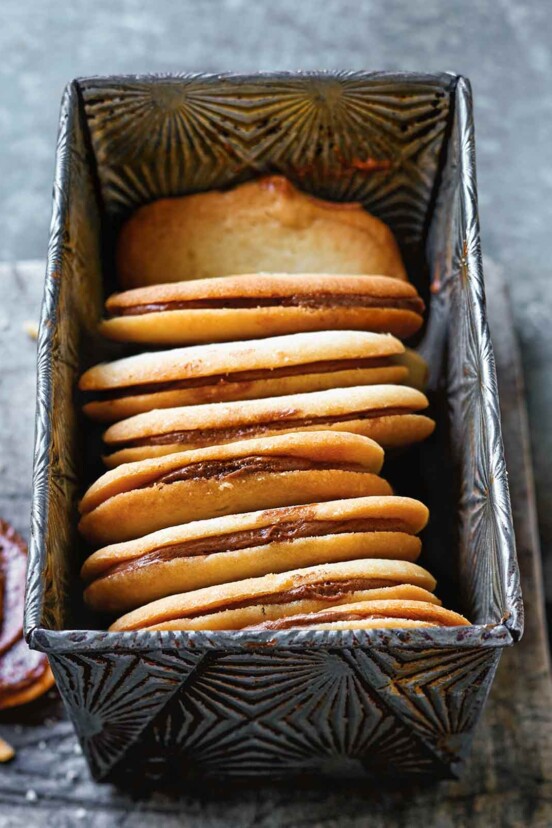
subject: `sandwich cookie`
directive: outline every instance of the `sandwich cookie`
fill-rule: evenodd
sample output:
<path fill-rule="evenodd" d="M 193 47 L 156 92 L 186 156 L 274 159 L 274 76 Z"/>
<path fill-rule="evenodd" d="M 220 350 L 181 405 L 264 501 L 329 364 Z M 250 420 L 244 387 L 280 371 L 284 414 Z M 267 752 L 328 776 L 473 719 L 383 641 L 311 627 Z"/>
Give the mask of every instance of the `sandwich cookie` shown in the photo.
<path fill-rule="evenodd" d="M 211 404 L 152 411 L 123 420 L 109 427 L 103 435 L 107 449 L 113 452 L 104 459 L 109 468 L 124 463 L 196 448 L 287 432 L 331 430 L 355 433 L 370 437 L 385 448 L 401 447 L 425 439 L 434 430 L 434 421 L 418 413 L 428 406 L 427 398 L 419 391 L 406 386 L 392 385 L 376 385 L 298 394 L 266 399 Z"/>
<path fill-rule="evenodd" d="M 418 331 L 423 321 L 424 304 L 413 285 L 403 280 L 377 275 L 353 275 L 257 273 L 253 274 L 152 285 L 112 295 L 106 302 L 107 319 L 100 324 L 102 335 L 117 341 L 157 345 L 179 345 L 249 339 L 311 331 L 336 330 L 359 330 L 393 334 L 401 339 L 409 337 Z"/>
<path fill-rule="evenodd" d="M 142 354 L 95 366 L 82 375 L 79 384 L 80 390 L 93 393 L 96 399 L 84 405 L 85 413 L 97 420 L 114 421 L 152 410 L 223 401 L 274 397 L 331 388 L 402 382 L 408 378 L 408 367 L 393 363 L 393 357 L 403 355 L 404 347 L 400 341 L 389 335 L 352 331 L 323 331 L 250 341 L 203 345 Z"/>
<path fill-rule="evenodd" d="M 0 658 L 23 634 L 23 624 L 25 585 L 27 561 L 27 547 L 23 540 L 7 522 L 0 520 Z"/>
<path fill-rule="evenodd" d="M 469 621 L 461 615 L 436 604 L 424 600 L 388 599 L 364 601 L 347 604 L 315 612 L 286 617 L 252 626 L 245 629 L 258 631 L 300 629 L 337 630 L 383 628 L 406 628 L 452 626 L 462 626 L 469 625 Z"/>
<path fill-rule="evenodd" d="M 343 604 L 388 598 L 420 600 L 438 603 L 437 599 L 431 594 L 435 587 L 435 579 L 424 569 L 415 563 L 391 560 L 356 560 L 342 563 L 333 563 L 248 579 L 171 596 L 150 603 L 121 617 L 110 627 L 111 631 L 144 629 L 197 630 L 235 630 L 288 616 L 301 615 Z M 395 589 L 391 594 L 382 591 L 389 588 Z"/>
<path fill-rule="evenodd" d="M 358 435 L 318 431 L 239 441 L 123 465 L 105 474 L 89 488 L 80 503 L 81 519 L 79 527 L 84 537 L 93 545 L 103 545 L 139 537 L 157 530 L 196 520 L 263 509 L 353 497 L 392 494 L 389 484 L 377 476 L 383 461 L 383 451 L 375 442 Z"/>
<path fill-rule="evenodd" d="M 359 203 L 340 203 L 321 200 L 298 190 L 283 176 L 269 176 L 254 180 L 225 191 L 217 190 L 175 198 L 160 199 L 139 208 L 123 226 L 119 236 L 116 253 L 119 282 L 125 289 L 158 283 L 260 272 L 363 274 L 380 274 L 407 280 L 406 272 L 396 240 L 387 225 L 363 209 Z"/>
<path fill-rule="evenodd" d="M 53 684 L 54 680 L 45 654 L 31 650 L 23 638 L 23 607 L 27 558 L 27 546 L 23 540 L 8 523 L 0 520 L 0 627 L 0 710 L 21 705 L 31 701 L 46 692 Z"/>
<path fill-rule="evenodd" d="M 54 680 L 45 654 L 30 649 L 24 639 L 20 637 L 15 644 L 0 657 L 0 710 L 18 706 L 28 703 L 41 696 L 53 686 Z"/>
<path fill-rule="evenodd" d="M 375 496 L 304 505 L 284 507 L 193 522 L 163 530 L 135 540 L 106 547 L 92 554 L 82 567 L 81 576 L 88 583 L 84 599 L 93 609 L 115 614 L 126 611 L 169 595 L 242 579 L 333 562 L 373 558 L 415 561 L 421 552 L 421 541 L 415 536 L 427 524 L 428 510 L 420 501 L 394 496 Z"/>

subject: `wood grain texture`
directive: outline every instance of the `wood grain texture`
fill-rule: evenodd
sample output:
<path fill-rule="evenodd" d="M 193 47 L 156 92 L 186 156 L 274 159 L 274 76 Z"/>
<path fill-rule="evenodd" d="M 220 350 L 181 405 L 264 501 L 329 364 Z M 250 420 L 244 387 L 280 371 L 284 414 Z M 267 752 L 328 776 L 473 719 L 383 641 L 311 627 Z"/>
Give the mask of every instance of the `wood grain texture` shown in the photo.
<path fill-rule="evenodd" d="M 552 689 L 544 619 L 541 573 L 521 371 L 507 297 L 497 269 L 486 263 L 489 315 L 494 338 L 502 404 L 503 426 L 526 611 L 526 632 L 521 644 L 504 652 L 490 698 L 461 780 L 415 789 L 372 788 L 369 782 L 298 783 L 293 785 L 256 784 L 246 787 L 231 784 L 177 794 L 168 791 L 129 793 L 91 782 L 82 754 L 56 694 L 23 710 L 6 712 L 0 716 L 0 734 L 18 750 L 14 761 L 0 770 L 0 827 L 36 826 L 124 826 L 128 828 L 157 823 L 161 828 L 177 826 L 317 826 L 347 828 L 428 825 L 446 828 L 504 826 L 540 828 L 552 824 Z M 0 284 L 5 300 L 0 311 L 0 352 L 3 358 L 0 379 L 0 514 L 27 535 L 31 471 L 34 395 L 34 341 L 24 332 L 24 321 L 38 319 L 43 266 L 36 263 L 0 267 Z"/>

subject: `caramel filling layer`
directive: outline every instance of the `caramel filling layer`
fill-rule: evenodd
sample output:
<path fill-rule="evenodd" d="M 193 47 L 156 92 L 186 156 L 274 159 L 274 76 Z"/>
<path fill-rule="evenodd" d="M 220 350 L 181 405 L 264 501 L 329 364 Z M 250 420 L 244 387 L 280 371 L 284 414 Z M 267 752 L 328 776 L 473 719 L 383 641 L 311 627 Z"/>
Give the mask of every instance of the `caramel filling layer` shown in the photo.
<path fill-rule="evenodd" d="M 200 309 L 230 309 L 270 307 L 295 307 L 311 309 L 322 309 L 335 307 L 401 310 L 411 311 L 421 315 L 425 308 L 423 301 L 419 296 L 405 297 L 379 297 L 362 294 L 321 294 L 311 295 L 299 294 L 299 295 L 264 297 L 218 297 L 183 300 L 176 299 L 164 302 L 140 304 L 131 306 L 113 305 L 108 309 L 111 316 L 129 316 L 177 310 Z"/>
<path fill-rule="evenodd" d="M 270 368 L 247 371 L 240 371 L 176 380 L 155 382 L 131 385 L 113 389 L 98 391 L 98 399 L 106 401 L 118 399 L 128 396 L 143 395 L 178 390 L 182 390 L 234 382 L 250 382 L 306 374 L 328 373 L 338 371 L 366 368 L 375 368 L 388 367 L 392 364 L 389 356 L 358 359 L 328 360 L 274 368 Z"/>
<path fill-rule="evenodd" d="M 190 540 L 153 550 L 135 559 L 116 564 L 108 568 L 97 580 L 101 580 L 115 574 L 129 574 L 144 567 L 177 559 L 237 551 L 252 547 L 264 546 L 273 543 L 289 542 L 301 538 L 350 533 L 383 532 L 402 532 L 412 534 L 406 522 L 397 519 L 373 518 L 356 518 L 342 521 L 322 520 L 297 520 L 211 537 Z"/>
<path fill-rule="evenodd" d="M 199 440 L 204 441 L 237 440 L 268 431 L 278 431 L 293 428 L 299 429 L 315 425 L 329 426 L 338 423 L 411 413 L 412 409 L 405 407 L 372 409 L 331 416 L 324 416 L 295 419 L 291 416 L 286 418 L 286 414 L 292 415 L 294 411 L 282 411 L 280 420 L 273 420 L 230 428 L 194 429 L 187 431 L 176 431 L 163 434 L 121 441 L 110 445 L 124 445 L 130 447 L 194 443 Z"/>

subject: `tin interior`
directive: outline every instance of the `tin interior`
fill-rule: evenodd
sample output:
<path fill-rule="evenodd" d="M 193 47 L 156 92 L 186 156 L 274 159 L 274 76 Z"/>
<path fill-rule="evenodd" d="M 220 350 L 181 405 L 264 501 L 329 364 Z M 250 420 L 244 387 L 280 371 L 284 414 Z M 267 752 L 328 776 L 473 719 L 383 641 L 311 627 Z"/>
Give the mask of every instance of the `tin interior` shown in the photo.
<path fill-rule="evenodd" d="M 397 236 L 412 280 L 428 303 L 428 320 L 419 347 L 431 364 L 431 409 L 439 424 L 434 436 L 424 444 L 387 460 L 383 472 L 401 493 L 421 498 L 430 508 L 432 520 L 423 534 L 424 549 L 420 562 L 438 578 L 438 593 L 447 606 L 464 612 L 476 625 L 497 624 L 508 614 L 513 634 L 520 632 L 519 587 L 500 431 L 493 362 L 485 319 L 475 194 L 469 189 L 473 168 L 470 142 L 469 89 L 452 75 L 417 76 L 360 74 L 90 78 L 70 85 L 63 103 L 50 252 L 39 347 L 39 395 L 30 575 L 27 602 L 27 629 L 69 630 L 105 628 L 105 619 L 91 617 L 83 607 L 78 570 L 88 551 L 76 532 L 77 502 L 87 485 L 102 472 L 100 430 L 81 416 L 75 382 L 83 369 L 100 360 L 130 351 L 103 343 L 95 332 L 104 299 L 114 287 L 113 252 L 118 229 L 133 209 L 154 199 L 230 186 L 265 173 L 282 173 L 308 193 L 339 201 L 358 201 L 389 224 Z"/>

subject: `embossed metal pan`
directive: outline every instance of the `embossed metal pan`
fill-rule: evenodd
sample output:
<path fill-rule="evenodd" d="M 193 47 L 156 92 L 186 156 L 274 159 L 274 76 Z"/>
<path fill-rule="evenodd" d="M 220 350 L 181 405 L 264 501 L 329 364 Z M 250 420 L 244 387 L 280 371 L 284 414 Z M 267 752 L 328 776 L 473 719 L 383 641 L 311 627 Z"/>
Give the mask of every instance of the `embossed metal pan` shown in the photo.
<path fill-rule="evenodd" d="M 95 778 L 115 780 L 141 776 L 216 774 L 357 773 L 447 776 L 456 773 L 488 692 L 502 648 L 522 635 L 522 611 L 492 351 L 486 319 L 478 224 L 471 97 L 468 81 L 454 75 L 340 74 L 81 78 L 69 85 L 62 102 L 49 255 L 38 350 L 38 402 L 26 632 L 32 646 L 48 652 L 54 674 Z M 358 200 L 393 226 L 413 278 L 430 302 L 429 322 L 419 347 L 431 358 L 432 402 L 439 422 L 435 438 L 401 460 L 401 490 L 422 496 L 433 512 L 425 540 L 425 562 L 437 576 L 448 604 L 464 611 L 475 623 L 469 628 L 402 631 L 315 631 L 267 633 L 98 632 L 82 607 L 77 574 L 83 551 L 75 531 L 77 497 L 96 470 L 97 437 L 79 413 L 74 384 L 80 371 L 107 352 L 94 331 L 104 296 L 112 287 L 112 244 L 121 221 L 136 207 L 154 198 L 230 185 L 268 171 L 280 171 L 310 193 L 337 200 Z"/>

